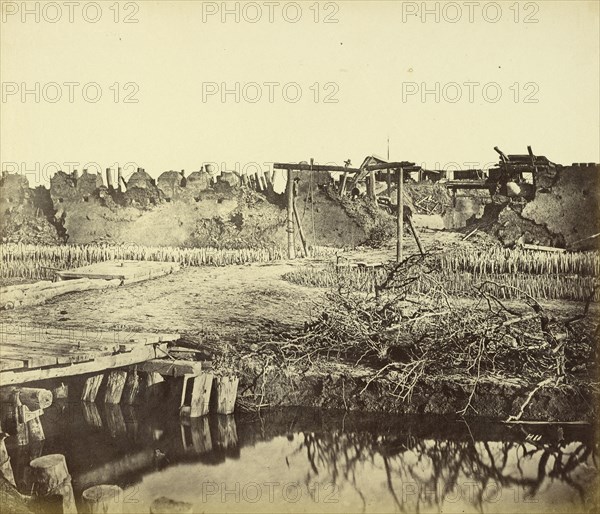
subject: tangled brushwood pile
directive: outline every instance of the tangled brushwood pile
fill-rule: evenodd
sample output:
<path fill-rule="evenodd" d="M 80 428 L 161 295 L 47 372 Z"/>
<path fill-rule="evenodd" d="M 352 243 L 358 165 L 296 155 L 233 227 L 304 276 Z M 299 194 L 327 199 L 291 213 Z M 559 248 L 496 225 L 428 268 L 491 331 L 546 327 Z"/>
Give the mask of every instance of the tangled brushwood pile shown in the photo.
<path fill-rule="evenodd" d="M 423 257 L 411 257 L 399 264 L 390 265 L 371 294 L 342 284 L 327 294 L 327 301 L 318 320 L 306 326 L 304 334 L 268 347 L 273 357 L 284 363 L 334 358 L 346 363 L 368 365 L 373 371 L 364 389 L 374 380 L 385 384 L 391 394 L 409 403 L 416 384 L 431 377 L 452 377 L 472 384 L 472 394 L 463 411 L 468 410 L 471 399 L 480 380 L 524 380 L 536 387 L 564 387 L 584 383 L 596 388 L 596 341 L 600 332 L 597 322 L 588 313 L 595 289 L 579 313 L 566 317 L 558 317 L 549 312 L 534 298 L 521 290 L 522 300 L 506 302 L 498 294 L 509 286 L 488 280 L 475 287 L 470 298 L 453 296 L 439 278 L 440 258 L 430 255 Z M 418 280 L 420 286 L 417 291 L 413 286 Z"/>

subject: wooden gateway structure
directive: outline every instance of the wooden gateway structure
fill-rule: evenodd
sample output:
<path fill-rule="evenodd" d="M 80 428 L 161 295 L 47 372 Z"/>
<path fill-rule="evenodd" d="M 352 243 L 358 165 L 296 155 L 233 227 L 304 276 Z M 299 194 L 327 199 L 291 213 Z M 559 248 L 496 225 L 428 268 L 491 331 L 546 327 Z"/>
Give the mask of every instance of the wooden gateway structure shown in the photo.
<path fill-rule="evenodd" d="M 307 251 L 301 226 L 295 205 L 294 171 L 299 172 L 339 172 L 343 173 L 339 191 L 340 197 L 347 189 L 348 179 L 351 174 L 353 178 L 350 184 L 350 189 L 361 180 L 367 179 L 369 197 L 375 200 L 375 188 L 376 172 L 386 170 L 387 174 L 388 190 L 391 186 L 392 175 L 395 174 L 397 186 L 397 206 L 396 210 L 397 242 L 396 261 L 401 263 L 404 257 L 403 252 L 404 222 L 407 220 L 421 253 L 423 253 L 422 246 L 415 229 L 404 209 L 404 193 L 403 188 L 405 172 L 419 171 L 421 167 L 412 162 L 405 161 L 399 162 L 387 162 L 371 157 L 367 157 L 359 168 L 351 168 L 348 161 L 347 166 L 325 165 L 314 164 L 312 157 L 309 163 L 274 163 L 274 169 L 287 170 L 287 186 L 286 190 L 287 206 L 288 258 L 295 259 L 295 220 L 298 225 L 299 233 L 306 255 Z"/>

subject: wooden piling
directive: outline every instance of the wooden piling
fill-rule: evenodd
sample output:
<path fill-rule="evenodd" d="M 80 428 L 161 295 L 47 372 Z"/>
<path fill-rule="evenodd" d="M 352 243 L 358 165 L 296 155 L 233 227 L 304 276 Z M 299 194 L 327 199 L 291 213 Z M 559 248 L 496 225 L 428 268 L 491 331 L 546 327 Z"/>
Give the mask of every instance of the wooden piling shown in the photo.
<path fill-rule="evenodd" d="M 83 512 L 89 514 L 110 514 L 123 513 L 123 491 L 119 486 L 113 485 L 98 485 L 83 490 L 82 497 Z"/>
<path fill-rule="evenodd" d="M 180 415 L 193 418 L 205 415 L 209 412 L 210 399 L 213 377 L 211 373 L 202 373 L 198 375 L 185 375 L 183 384 L 180 411 Z"/>
<path fill-rule="evenodd" d="M 103 377 L 102 373 L 97 375 L 93 375 L 87 378 L 85 382 L 81 397 L 81 400 L 87 402 L 95 402 Z"/>
<path fill-rule="evenodd" d="M 62 454 L 50 454 L 35 459 L 30 462 L 32 489 L 33 494 L 42 502 L 44 498 L 53 497 L 60 497 L 61 501 L 63 514 L 77 514 L 72 485 L 65 458 Z"/>
<path fill-rule="evenodd" d="M 140 377 L 136 369 L 128 371 L 123 391 L 121 402 L 126 405 L 132 405 L 136 403 L 138 399 L 138 394 L 140 391 Z"/>
<path fill-rule="evenodd" d="M 193 508 L 193 504 L 185 502 L 176 501 L 165 497 L 160 497 L 153 501 L 150 507 L 150 514 L 182 514 L 191 513 Z"/>
<path fill-rule="evenodd" d="M 106 388 L 104 398 L 104 403 L 118 404 L 121 400 L 121 399 L 127 376 L 127 372 L 120 370 L 112 370 L 107 375 Z"/>
<path fill-rule="evenodd" d="M 221 414 L 233 414 L 235 407 L 239 378 L 232 376 L 226 377 L 217 377 L 214 379 L 211 411 Z"/>

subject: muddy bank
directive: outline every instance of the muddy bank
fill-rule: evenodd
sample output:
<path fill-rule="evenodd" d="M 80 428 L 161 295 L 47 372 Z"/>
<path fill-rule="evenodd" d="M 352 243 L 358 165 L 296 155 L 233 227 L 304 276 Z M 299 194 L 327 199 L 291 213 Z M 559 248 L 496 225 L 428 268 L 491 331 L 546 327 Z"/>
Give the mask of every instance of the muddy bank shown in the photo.
<path fill-rule="evenodd" d="M 349 411 L 374 412 L 398 414 L 421 414 L 444 415 L 452 419 L 462 417 L 462 411 L 471 403 L 464 413 L 466 418 L 483 418 L 501 421 L 518 415 L 535 385 L 522 381 L 480 381 L 473 392 L 473 383 L 458 379 L 429 377 L 424 379 L 416 385 L 410 398 L 404 399 L 392 391 L 394 385 L 385 380 L 373 379 L 374 372 L 350 370 L 318 373 L 314 372 L 285 374 L 276 368 L 257 376 L 255 370 L 243 370 L 242 374 L 246 378 L 240 383 L 241 401 L 248 399 L 269 407 L 300 406 L 328 409 L 343 409 Z M 597 419 L 599 394 L 587 386 L 570 386 L 540 388 L 524 408 L 520 420 L 551 421 L 592 421 Z"/>

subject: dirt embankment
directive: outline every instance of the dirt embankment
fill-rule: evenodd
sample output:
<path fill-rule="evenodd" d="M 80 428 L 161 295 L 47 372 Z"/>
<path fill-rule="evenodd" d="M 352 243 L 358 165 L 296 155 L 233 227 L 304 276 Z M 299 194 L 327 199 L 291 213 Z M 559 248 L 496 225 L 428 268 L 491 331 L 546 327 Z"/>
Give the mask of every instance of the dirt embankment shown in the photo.
<path fill-rule="evenodd" d="M 283 279 L 284 274 L 307 264 L 303 259 L 293 262 L 213 268 L 189 268 L 172 275 L 115 289 L 69 294 L 33 308 L 1 312 L 0 322 L 13 325 L 43 323 L 53 329 L 96 331 L 178 331 L 183 336 L 180 344 L 205 350 L 206 355 L 234 368 L 241 376 L 240 397 L 243 402 L 273 406 L 301 406 L 400 413 L 436 413 L 455 416 L 468 402 L 474 386 L 473 382 L 453 376 L 431 377 L 415 387 L 410 399 L 402 399 L 390 389 L 389 381 L 379 379 L 374 368 L 361 365 L 341 364 L 335 355 L 314 367 L 303 365 L 282 367 L 264 358 L 260 351 L 261 343 L 282 341 L 287 333 L 302 337 L 305 324 L 314 321 L 322 311 L 324 290 L 293 285 Z M 597 395 L 584 387 L 562 386 L 539 390 L 524 412 L 523 419 L 574 421 L 588 420 L 597 415 Z M 510 380 L 482 380 L 476 386 L 467 415 L 503 419 L 517 414 L 535 385 L 523 377 Z M 552 302 L 547 309 L 562 316 L 580 312 L 583 305 L 570 302 Z M 242 349 L 247 358 L 232 358 L 231 348 Z M 598 307 L 593 303 L 589 316 L 598 316 Z"/>

